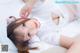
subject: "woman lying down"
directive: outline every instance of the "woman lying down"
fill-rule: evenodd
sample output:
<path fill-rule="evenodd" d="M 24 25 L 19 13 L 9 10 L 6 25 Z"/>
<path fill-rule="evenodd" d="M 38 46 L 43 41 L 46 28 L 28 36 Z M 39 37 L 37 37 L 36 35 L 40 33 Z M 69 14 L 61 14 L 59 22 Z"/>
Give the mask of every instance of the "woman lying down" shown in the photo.
<path fill-rule="evenodd" d="M 21 18 L 19 19 L 13 19 L 15 20 L 10 23 L 11 22 L 7 22 L 9 23 L 7 29 L 8 38 L 12 40 L 12 41 L 18 49 L 18 53 L 29 53 L 29 49 L 35 50 L 34 49 L 37 51 L 45 50 L 45 47 L 48 47 L 46 49 L 54 47 L 51 45 L 49 46 L 48 44 L 40 42 L 40 41 L 36 36 L 37 33 L 40 26 L 40 23 L 35 19 L 29 19 Z M 60 39 L 60 45 L 68 49 L 67 53 L 80 53 L 80 49 L 79 51 L 80 47 L 80 40 L 79 42 L 80 38 L 74 39 L 75 38 L 70 38 L 66 36 L 62 35 Z M 55 41 L 49 41 L 53 43 Z M 73 28 L 76 28 L 74 26 L 73 24 Z M 39 43 L 40 44 L 35 44 L 35 43 Z M 11 17 L 14 18 L 16 17 Z M 67 32 L 66 30 L 65 32 Z M 76 33 L 75 31 L 74 33 Z"/>
<path fill-rule="evenodd" d="M 18 49 L 18 53 L 30 53 L 28 52 L 33 53 L 33 51 L 36 53 L 39 53 L 49 48 L 52 48 L 53 46 L 40 41 L 38 37 L 36 35 L 40 26 L 40 23 L 35 19 L 31 19 L 27 18 L 26 20 L 26 18 L 22 18 L 16 19 L 15 17 L 11 16 L 8 21 L 7 33 L 8 37 L 14 44 L 17 48 Z M 33 50 L 32 52 L 28 51 L 30 50 Z"/>

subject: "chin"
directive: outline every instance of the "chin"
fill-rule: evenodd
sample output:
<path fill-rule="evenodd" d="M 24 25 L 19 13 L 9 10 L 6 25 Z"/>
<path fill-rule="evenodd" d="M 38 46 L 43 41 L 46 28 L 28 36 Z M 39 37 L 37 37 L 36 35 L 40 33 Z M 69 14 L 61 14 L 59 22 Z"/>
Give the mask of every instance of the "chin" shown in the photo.
<path fill-rule="evenodd" d="M 29 53 L 29 49 L 28 45 L 29 45 L 28 41 L 22 42 L 24 41 L 17 41 L 16 44 L 15 44 L 18 50 L 18 53 Z"/>

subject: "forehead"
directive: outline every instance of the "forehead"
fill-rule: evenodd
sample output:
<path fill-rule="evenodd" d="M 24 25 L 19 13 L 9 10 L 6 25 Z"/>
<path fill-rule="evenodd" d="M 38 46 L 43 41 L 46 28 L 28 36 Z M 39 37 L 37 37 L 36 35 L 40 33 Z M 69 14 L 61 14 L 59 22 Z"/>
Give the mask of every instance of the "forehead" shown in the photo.
<path fill-rule="evenodd" d="M 32 20 L 30 20 L 24 23 L 26 26 L 29 26 L 33 28 L 36 28 L 36 25 L 34 21 Z"/>
<path fill-rule="evenodd" d="M 36 28 L 36 25 L 34 21 L 32 20 L 28 20 L 30 21 L 27 21 L 21 24 L 16 28 L 15 28 L 14 32 L 15 31 L 23 30 L 25 26 L 25 29 L 32 28 Z M 18 22 L 19 22 L 19 21 L 18 20 Z M 23 25 L 24 25 L 24 26 L 23 27 Z"/>

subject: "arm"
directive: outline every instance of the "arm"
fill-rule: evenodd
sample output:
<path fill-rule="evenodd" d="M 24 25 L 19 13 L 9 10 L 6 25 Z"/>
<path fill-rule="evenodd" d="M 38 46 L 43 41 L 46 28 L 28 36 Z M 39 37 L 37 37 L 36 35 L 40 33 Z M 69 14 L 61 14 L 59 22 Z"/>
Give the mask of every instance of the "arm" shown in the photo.
<path fill-rule="evenodd" d="M 60 45 L 66 48 L 71 48 L 69 47 L 73 44 L 74 40 L 75 39 L 67 37 L 63 35 L 62 35 L 60 39 Z"/>
<path fill-rule="evenodd" d="M 60 41 L 61 45 L 62 46 L 68 49 L 67 52 L 68 53 L 80 53 L 80 37 L 75 38 L 71 38 L 64 36 L 62 36 Z"/>

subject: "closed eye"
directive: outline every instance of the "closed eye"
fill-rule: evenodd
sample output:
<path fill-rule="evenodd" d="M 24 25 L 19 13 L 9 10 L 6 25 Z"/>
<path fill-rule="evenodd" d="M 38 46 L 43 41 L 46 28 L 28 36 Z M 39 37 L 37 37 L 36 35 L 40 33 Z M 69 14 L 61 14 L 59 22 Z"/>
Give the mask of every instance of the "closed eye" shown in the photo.
<path fill-rule="evenodd" d="M 22 25 L 25 26 L 24 22 Z"/>
<path fill-rule="evenodd" d="M 28 33 L 28 36 L 31 37 L 30 33 Z"/>

